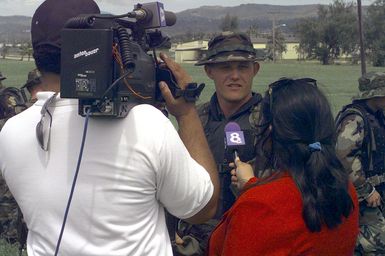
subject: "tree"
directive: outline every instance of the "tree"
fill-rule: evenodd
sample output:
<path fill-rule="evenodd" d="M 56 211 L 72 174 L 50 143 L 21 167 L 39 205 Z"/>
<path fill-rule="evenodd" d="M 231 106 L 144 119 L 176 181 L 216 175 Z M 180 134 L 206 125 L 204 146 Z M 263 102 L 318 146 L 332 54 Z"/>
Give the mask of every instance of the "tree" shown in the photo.
<path fill-rule="evenodd" d="M 365 23 L 365 31 L 364 29 L 365 37 L 365 44 L 369 50 L 369 56 L 374 66 L 385 66 L 385 18 L 384 20 L 385 14 L 385 0 L 376 0 L 373 4 L 369 6 L 368 10 L 368 14 Z"/>
<path fill-rule="evenodd" d="M 287 51 L 287 47 L 285 43 L 285 38 L 283 34 L 280 29 L 281 28 L 276 27 L 274 32 L 275 34 L 275 45 L 273 45 L 273 35 L 271 34 L 268 35 L 267 38 L 268 39 L 266 47 L 270 56 L 281 56 L 283 52 L 285 52 Z M 275 52 L 275 53 L 273 52 L 274 50 Z"/>
<path fill-rule="evenodd" d="M 6 57 L 6 55 L 8 55 L 10 48 L 10 46 L 4 44 L 2 48 L 1 54 L 3 59 L 7 58 Z"/>
<path fill-rule="evenodd" d="M 248 34 L 251 39 L 252 36 L 257 37 L 258 37 L 258 30 L 259 28 L 257 24 L 253 24 L 248 27 L 250 28 L 248 28 L 246 33 Z"/>
<path fill-rule="evenodd" d="M 220 25 L 220 29 L 223 31 L 237 31 L 239 26 L 238 17 L 236 16 L 231 16 L 228 12 L 225 17 L 222 20 Z"/>
<path fill-rule="evenodd" d="M 345 54 L 349 55 L 357 51 L 358 47 L 358 41 L 357 20 L 353 2 L 347 3 L 341 0 L 335 0 L 332 4 L 326 7 L 324 6 L 319 6 L 317 18 L 310 18 L 304 19 L 297 23 L 296 31 L 300 41 L 300 50 L 306 53 L 307 58 L 315 58 L 321 61 L 325 65 L 329 64 L 341 55 Z"/>
<path fill-rule="evenodd" d="M 25 55 L 27 55 L 28 59 L 28 61 L 29 61 L 33 52 L 32 45 L 31 43 L 24 43 L 26 44 L 22 44 L 19 48 L 21 51 L 21 59 L 19 60 L 23 61 Z"/>

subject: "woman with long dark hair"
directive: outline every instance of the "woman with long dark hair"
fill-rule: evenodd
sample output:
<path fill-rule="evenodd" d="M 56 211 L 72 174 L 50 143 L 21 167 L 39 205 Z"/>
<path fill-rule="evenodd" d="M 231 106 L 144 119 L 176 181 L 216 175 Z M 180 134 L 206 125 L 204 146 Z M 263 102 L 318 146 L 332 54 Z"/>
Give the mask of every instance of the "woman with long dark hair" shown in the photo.
<path fill-rule="evenodd" d="M 310 78 L 296 79 L 283 78 L 270 85 L 265 97 L 262 109 L 264 116 L 264 125 L 267 136 L 264 144 L 273 172 L 271 176 L 259 180 L 255 177 L 251 166 L 236 159 L 232 180 L 243 192 L 231 209 L 227 212 L 211 236 L 209 244 L 209 255 L 341 255 L 352 255 L 358 232 L 358 200 L 352 184 L 349 182 L 348 175 L 336 157 L 334 119 L 327 99 L 317 87 L 315 80 Z"/>

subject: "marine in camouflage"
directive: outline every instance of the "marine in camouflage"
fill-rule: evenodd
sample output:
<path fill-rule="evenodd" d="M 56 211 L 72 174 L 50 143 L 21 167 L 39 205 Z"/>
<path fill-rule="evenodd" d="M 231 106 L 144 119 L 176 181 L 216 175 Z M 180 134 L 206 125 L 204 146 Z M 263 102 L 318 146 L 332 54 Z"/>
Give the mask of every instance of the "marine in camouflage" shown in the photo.
<path fill-rule="evenodd" d="M 21 213 L 15 200 L 12 195 L 1 174 L 0 175 L 0 239 L 5 239 L 7 242 L 12 243 L 19 241 L 20 232 L 18 230 L 22 229 L 22 224 Z M 0 131 L 8 119 L 26 109 L 26 107 L 18 89 L 14 88 L 0 88 Z"/>
<path fill-rule="evenodd" d="M 377 97 L 384 97 L 385 95 L 385 72 L 370 72 L 360 78 L 359 81 L 359 92 L 357 96 L 353 97 L 353 101 L 359 100 L 363 100 L 372 98 Z"/>
<path fill-rule="evenodd" d="M 3 86 L 2 81 L 6 79 L 5 75 L 4 77 L 1 71 L 0 73 L 0 89 L 5 87 Z"/>
<path fill-rule="evenodd" d="M 247 159 L 242 159 L 248 161 L 255 157 L 257 138 L 261 114 L 260 103 L 262 98 L 258 93 L 253 95 L 250 88 L 251 99 L 241 107 L 229 119 L 225 119 L 215 94 L 209 102 L 204 103 L 197 108 L 210 148 L 213 153 L 218 168 L 220 184 L 221 189 L 217 212 L 214 218 L 202 224 L 196 225 L 189 224 L 183 220 L 179 222 L 178 234 L 184 240 L 182 245 L 173 246 L 174 255 L 205 255 L 209 238 L 222 215 L 234 202 L 235 198 L 238 193 L 237 189 L 231 186 L 228 163 L 224 156 L 224 146 L 219 142 L 223 142 L 224 135 L 222 133 L 227 122 L 231 121 L 235 121 L 242 127 L 244 132 L 250 132 L 250 136 L 254 140 L 253 146 L 247 149 Z M 195 65 L 197 66 L 231 62 L 249 62 L 254 63 L 258 61 L 258 57 L 254 48 L 248 35 L 241 33 L 231 32 L 227 31 L 220 34 L 211 39 L 208 44 L 208 49 L 204 57 L 199 60 Z M 219 111 L 210 111 L 210 109 L 216 109 Z"/>
<path fill-rule="evenodd" d="M 25 91 L 26 89 L 28 91 L 30 95 L 29 99 L 27 103 L 28 107 L 32 106 L 37 100 L 37 95 L 36 97 L 37 92 L 41 91 L 43 90 L 42 85 L 41 74 L 39 70 L 37 69 L 32 69 L 28 74 L 27 79 L 25 84 L 20 88 L 22 92 L 25 95 Z M 27 97 L 25 96 L 24 97 L 27 99 Z"/>
<path fill-rule="evenodd" d="M 0 175 L 0 226 L 0 239 L 4 239 L 10 243 L 15 243 L 18 238 L 18 231 L 19 215 L 18 206 L 3 178 L 1 174 Z"/>
<path fill-rule="evenodd" d="M 385 131 L 383 111 L 370 111 L 369 107 L 366 105 L 366 101 L 376 97 L 385 97 L 385 73 L 381 72 L 372 72 L 362 76 L 359 80 L 359 94 L 353 98 L 353 104 L 344 107 L 337 117 L 337 136 L 336 153 L 344 167 L 349 172 L 350 178 L 356 189 L 360 203 L 360 233 L 357 240 L 356 255 L 385 255 L 385 221 L 382 207 L 369 207 L 366 200 L 376 191 L 384 198 L 385 172 L 384 160 L 382 161 L 381 168 L 377 169 L 382 174 L 371 175 L 373 166 L 372 163 L 374 155 L 383 154 L 379 157 L 385 160 L 385 156 L 384 139 Z"/>
<path fill-rule="evenodd" d="M 366 180 L 366 176 L 361 163 L 363 141 L 365 136 L 364 132 L 364 122 L 363 118 L 359 115 L 352 114 L 343 119 L 341 123 L 337 128 L 337 133 L 338 135 L 337 140 L 336 153 L 344 167 L 349 173 L 350 178 L 354 185 L 356 189 L 358 195 L 359 201 L 365 200 L 370 194 L 373 190 L 373 187 L 370 182 Z"/>

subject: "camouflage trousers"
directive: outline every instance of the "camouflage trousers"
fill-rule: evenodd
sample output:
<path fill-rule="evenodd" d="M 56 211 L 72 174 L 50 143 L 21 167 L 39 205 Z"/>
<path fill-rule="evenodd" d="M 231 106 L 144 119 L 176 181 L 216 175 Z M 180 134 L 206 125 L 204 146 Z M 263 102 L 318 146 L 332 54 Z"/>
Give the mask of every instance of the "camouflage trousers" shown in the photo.
<path fill-rule="evenodd" d="M 8 243 L 13 243 L 17 242 L 18 238 L 18 226 L 20 222 L 20 218 L 19 213 L 18 206 L 3 178 L 0 173 L 0 239 L 5 239 Z"/>
<path fill-rule="evenodd" d="M 356 246 L 355 255 L 385 255 L 385 219 L 382 211 L 379 207 L 373 208 L 365 206 L 360 206 L 360 232 L 358 237 Z"/>

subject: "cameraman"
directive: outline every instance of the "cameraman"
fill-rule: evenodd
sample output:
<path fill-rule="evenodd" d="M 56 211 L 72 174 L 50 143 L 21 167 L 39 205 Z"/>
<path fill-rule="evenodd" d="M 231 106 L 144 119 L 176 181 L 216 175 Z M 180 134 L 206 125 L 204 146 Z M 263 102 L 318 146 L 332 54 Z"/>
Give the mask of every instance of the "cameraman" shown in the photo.
<path fill-rule="evenodd" d="M 82 160 L 58 255 L 172 255 L 171 247 L 165 221 L 165 208 L 174 215 L 194 223 L 204 222 L 215 214 L 218 196 L 218 180 L 214 161 L 206 141 L 194 103 L 188 103 L 182 98 L 174 99 L 166 84 L 162 82 L 160 87 L 169 112 L 175 116 L 179 126 L 179 136 L 169 120 L 156 108 L 145 104 L 134 106 L 124 119 L 93 118 L 89 120 Z M 45 92 L 38 92 L 38 101 L 31 107 L 19 115 L 9 120 L 0 134 L 0 167 L 3 175 L 22 211 L 29 230 L 27 248 L 29 255 L 54 255 L 57 246 L 78 159 L 85 119 L 78 115 L 78 100 L 61 98 L 54 93 L 60 92 L 60 30 L 69 18 L 86 13 L 99 13 L 99 8 L 93 0 L 45 0 L 36 11 L 32 19 L 31 33 L 36 65 L 41 73 Z M 161 58 L 174 74 L 179 84 L 183 89 L 192 78 L 177 64 L 162 53 Z"/>

